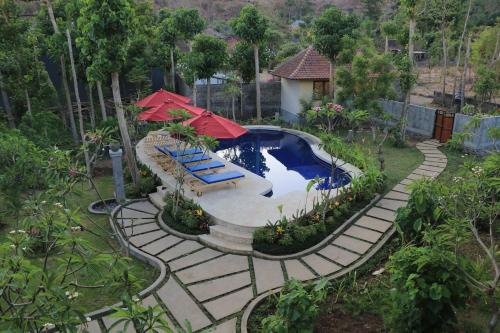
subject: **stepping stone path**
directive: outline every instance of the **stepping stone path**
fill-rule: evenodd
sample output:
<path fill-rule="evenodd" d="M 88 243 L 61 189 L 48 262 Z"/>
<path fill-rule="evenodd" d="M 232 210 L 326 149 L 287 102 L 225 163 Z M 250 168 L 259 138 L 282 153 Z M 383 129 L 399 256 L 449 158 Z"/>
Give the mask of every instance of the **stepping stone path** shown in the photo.
<path fill-rule="evenodd" d="M 306 281 L 322 277 L 335 278 L 347 273 L 376 252 L 389 238 L 395 230 L 393 224 L 397 209 L 406 205 L 410 192 L 406 186 L 417 179 L 437 177 L 446 167 L 447 157 L 437 149 L 440 145 L 436 140 L 428 140 L 415 145 L 425 155 L 425 161 L 354 222 L 326 243 L 299 254 L 279 257 L 266 257 L 231 254 L 212 249 L 196 241 L 183 239 L 167 232 L 157 223 L 158 209 L 148 201 L 136 201 L 121 207 L 117 212 L 115 225 L 121 233 L 123 238 L 136 248 L 162 261 L 168 268 L 169 273 L 159 287 L 141 301 L 146 305 L 159 305 L 166 310 L 166 319 L 172 327 L 181 327 L 186 328 L 185 320 L 189 320 L 194 332 L 209 329 L 215 333 L 236 333 L 242 313 L 252 299 L 270 290 L 282 287 L 287 280 L 293 278 Z M 116 319 L 106 316 L 91 321 L 86 329 L 90 332 L 106 332 Z M 134 328 L 129 328 L 126 332 L 134 332 Z M 124 328 L 117 327 L 113 332 Z"/>

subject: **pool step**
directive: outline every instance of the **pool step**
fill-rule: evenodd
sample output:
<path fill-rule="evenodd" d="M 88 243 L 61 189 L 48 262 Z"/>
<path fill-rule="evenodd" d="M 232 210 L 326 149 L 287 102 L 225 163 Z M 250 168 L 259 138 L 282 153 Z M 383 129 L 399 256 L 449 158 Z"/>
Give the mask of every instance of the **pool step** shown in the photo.
<path fill-rule="evenodd" d="M 231 252 L 239 254 L 246 254 L 244 255 L 252 254 L 253 249 L 251 245 L 247 244 L 243 244 L 230 241 L 222 238 L 216 237 L 210 234 L 209 234 L 199 236 L 199 241 L 204 244 L 215 249 L 226 252 Z"/>
<path fill-rule="evenodd" d="M 220 238 L 227 241 L 234 242 L 240 244 L 244 244 L 251 245 L 253 240 L 252 234 L 238 231 L 231 229 L 221 225 L 214 225 L 210 227 L 210 234 L 215 237 Z"/>
<path fill-rule="evenodd" d="M 157 188 L 157 192 L 150 193 L 149 196 L 150 199 L 152 203 L 156 206 L 160 208 L 163 208 L 165 205 L 164 201 L 164 197 L 166 193 L 167 192 L 165 187 L 163 186 L 158 186 Z"/>

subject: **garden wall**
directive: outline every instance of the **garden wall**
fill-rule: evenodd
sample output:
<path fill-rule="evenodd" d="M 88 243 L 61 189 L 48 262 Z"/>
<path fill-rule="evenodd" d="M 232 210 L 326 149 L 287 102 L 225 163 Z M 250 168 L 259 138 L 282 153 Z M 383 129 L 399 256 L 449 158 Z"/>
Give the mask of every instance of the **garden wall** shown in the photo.
<path fill-rule="evenodd" d="M 488 130 L 495 127 L 500 128 L 500 116 L 493 116 L 489 117 L 481 118 L 480 124 L 477 128 L 469 130 L 472 132 L 472 137 L 470 140 L 466 140 L 463 144 L 464 148 L 480 154 L 484 154 L 494 149 L 495 141 L 492 139 L 488 138 Z M 459 133 L 464 131 L 464 127 L 469 123 L 471 116 L 463 114 L 455 114 L 453 133 Z M 500 140 L 496 140 L 496 145 L 500 147 Z"/>
<path fill-rule="evenodd" d="M 409 108 L 408 119 L 408 125 L 407 130 L 413 134 L 415 134 L 426 137 L 433 137 L 435 119 L 436 109 L 411 104 Z M 403 103 L 401 102 L 390 100 L 379 100 L 383 109 L 392 119 L 385 123 L 393 127 L 398 122 L 401 117 L 403 107 Z"/>
<path fill-rule="evenodd" d="M 488 102 L 484 102 L 481 106 L 482 111 L 486 113 L 493 112 L 499 109 L 500 109 L 500 105 L 495 103 Z M 433 102 L 437 105 L 442 105 L 442 92 L 434 91 L 433 96 Z M 448 107 L 454 103 L 454 97 L 452 94 L 446 93 L 445 96 L 445 101 L 446 107 Z M 478 106 L 478 101 L 474 98 L 470 97 L 466 97 L 465 100 L 465 104 L 469 104 L 471 105 Z M 454 110 L 455 106 L 453 106 Z"/>
<path fill-rule="evenodd" d="M 261 82 L 261 105 L 263 117 L 274 117 L 276 112 L 280 112 L 281 100 L 281 87 L 280 82 Z M 241 99 L 239 95 L 235 100 L 236 119 L 249 119 L 256 116 L 256 98 L 255 83 L 249 84 L 243 84 L 243 103 L 241 103 Z M 211 84 L 211 106 L 212 110 L 219 112 L 223 115 L 227 116 L 231 119 L 231 98 L 228 94 L 224 92 L 224 84 Z M 206 108 L 207 88 L 205 85 L 197 85 L 197 105 Z"/>

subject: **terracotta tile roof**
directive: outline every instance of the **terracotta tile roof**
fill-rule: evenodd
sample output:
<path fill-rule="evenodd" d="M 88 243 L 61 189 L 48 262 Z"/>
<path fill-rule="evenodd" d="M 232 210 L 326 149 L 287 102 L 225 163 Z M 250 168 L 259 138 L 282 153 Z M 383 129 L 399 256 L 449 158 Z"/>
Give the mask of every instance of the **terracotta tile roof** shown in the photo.
<path fill-rule="evenodd" d="M 330 63 L 328 59 L 323 56 L 311 46 L 303 50 L 286 62 L 278 66 L 272 73 L 273 75 L 284 78 L 295 80 L 319 80 L 317 81 L 329 80 L 330 70 Z"/>

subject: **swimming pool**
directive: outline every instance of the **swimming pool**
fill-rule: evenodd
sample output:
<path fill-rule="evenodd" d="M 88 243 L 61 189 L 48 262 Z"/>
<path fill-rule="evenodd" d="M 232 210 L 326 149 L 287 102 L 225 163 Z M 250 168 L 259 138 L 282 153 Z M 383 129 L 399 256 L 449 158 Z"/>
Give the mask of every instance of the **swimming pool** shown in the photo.
<path fill-rule="evenodd" d="M 277 130 L 250 129 L 248 133 L 236 139 L 219 140 L 219 145 L 215 151 L 217 155 L 258 175 L 270 181 L 273 185 L 272 193 L 266 195 L 276 197 L 294 191 L 306 191 L 306 187 L 310 180 L 318 176 L 326 180 L 316 188 L 326 188 L 331 175 L 331 169 L 330 164 L 323 162 L 314 155 L 309 144 L 303 139 L 293 134 Z M 334 175 L 334 181 L 335 187 L 343 186 L 351 181 L 348 175 L 342 168 L 336 168 Z"/>

